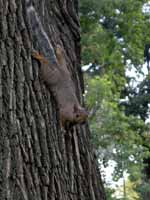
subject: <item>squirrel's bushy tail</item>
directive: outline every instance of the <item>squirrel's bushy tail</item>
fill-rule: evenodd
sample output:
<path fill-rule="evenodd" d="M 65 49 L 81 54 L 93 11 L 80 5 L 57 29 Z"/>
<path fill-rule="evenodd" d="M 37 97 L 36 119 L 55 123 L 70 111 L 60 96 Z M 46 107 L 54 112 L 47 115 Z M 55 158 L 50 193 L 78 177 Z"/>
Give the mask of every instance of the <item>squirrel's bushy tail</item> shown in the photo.
<path fill-rule="evenodd" d="M 29 20 L 31 26 L 32 34 L 37 42 L 39 47 L 40 47 L 41 53 L 43 53 L 46 59 L 51 63 L 56 63 L 57 61 L 54 50 L 48 37 L 48 36 L 45 31 L 42 25 L 39 17 L 31 1 L 32 0 L 25 0 L 27 9 L 27 12 Z"/>

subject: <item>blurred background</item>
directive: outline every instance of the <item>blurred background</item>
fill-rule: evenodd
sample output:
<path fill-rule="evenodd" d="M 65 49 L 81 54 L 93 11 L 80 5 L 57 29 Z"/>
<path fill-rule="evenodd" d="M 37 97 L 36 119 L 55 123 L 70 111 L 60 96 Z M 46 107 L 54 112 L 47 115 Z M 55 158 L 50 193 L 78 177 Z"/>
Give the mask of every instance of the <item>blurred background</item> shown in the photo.
<path fill-rule="evenodd" d="M 150 58 L 150 2 L 145 0 L 92 0 L 80 0 L 80 16 L 82 43 L 82 69 L 84 73 L 85 87 L 85 91 L 84 96 L 86 105 L 90 111 L 90 116 L 89 120 L 91 132 L 91 138 L 99 164 L 99 168 L 102 174 L 108 200 L 150 200 L 150 68 L 149 64 Z"/>

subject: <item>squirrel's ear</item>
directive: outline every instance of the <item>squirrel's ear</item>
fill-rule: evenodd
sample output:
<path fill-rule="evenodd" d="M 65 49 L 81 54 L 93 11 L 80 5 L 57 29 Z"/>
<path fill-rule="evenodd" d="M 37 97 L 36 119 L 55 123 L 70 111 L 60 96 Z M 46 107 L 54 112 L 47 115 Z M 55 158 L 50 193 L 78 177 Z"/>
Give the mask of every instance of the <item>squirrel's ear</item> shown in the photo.
<path fill-rule="evenodd" d="M 56 56 L 59 64 L 64 66 L 66 64 L 65 57 L 62 47 L 59 45 L 57 45 L 56 50 Z"/>

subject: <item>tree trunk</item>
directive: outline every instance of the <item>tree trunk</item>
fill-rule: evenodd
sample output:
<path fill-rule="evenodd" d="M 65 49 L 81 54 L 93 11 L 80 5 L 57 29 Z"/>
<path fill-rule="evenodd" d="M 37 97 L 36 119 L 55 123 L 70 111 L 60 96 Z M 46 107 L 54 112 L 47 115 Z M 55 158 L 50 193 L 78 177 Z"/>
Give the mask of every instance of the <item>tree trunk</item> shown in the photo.
<path fill-rule="evenodd" d="M 32 36 L 28 27 L 28 21 L 26 15 L 26 11 L 25 2 L 20 0 L 0 0 L 0 199 L 15 200 L 102 200 L 106 199 L 103 187 L 95 159 L 93 155 L 89 139 L 90 135 L 87 125 L 76 125 L 72 130 L 65 132 L 60 129 L 57 105 L 51 93 L 40 79 L 39 68 L 39 63 L 31 57 L 31 49 L 33 45 L 36 46 L 36 41 L 32 41 Z M 82 103 L 83 79 L 80 66 L 80 38 L 78 13 L 78 0 L 34 0 L 34 6 L 40 17 L 42 23 L 54 47 L 59 43 L 65 50 L 68 66 L 75 84 L 78 97 Z"/>

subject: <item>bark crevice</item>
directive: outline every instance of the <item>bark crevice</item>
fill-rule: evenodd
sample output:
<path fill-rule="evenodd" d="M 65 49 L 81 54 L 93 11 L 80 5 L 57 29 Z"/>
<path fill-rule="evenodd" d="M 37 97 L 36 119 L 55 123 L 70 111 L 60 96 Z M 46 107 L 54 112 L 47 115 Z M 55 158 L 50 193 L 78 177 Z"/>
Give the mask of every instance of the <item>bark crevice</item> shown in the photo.
<path fill-rule="evenodd" d="M 25 4 L 23 0 L 0 0 L 0 139 L 0 199 L 17 200 L 106 200 L 104 190 L 90 144 L 89 133 L 87 125 L 75 126 L 70 132 L 65 132 L 60 129 L 57 105 L 51 93 L 40 78 L 40 65 L 31 56 L 31 49 L 34 44 L 36 47 L 36 41 L 32 41 L 32 37 L 26 15 Z M 42 1 L 36 0 L 34 3 L 41 20 L 50 39 L 55 48 L 57 44 L 61 45 L 65 51 L 65 57 L 67 62 L 67 66 L 75 83 L 77 95 L 82 103 L 83 81 L 80 65 L 80 34 L 78 14 L 78 0 L 64 1 Z"/>

